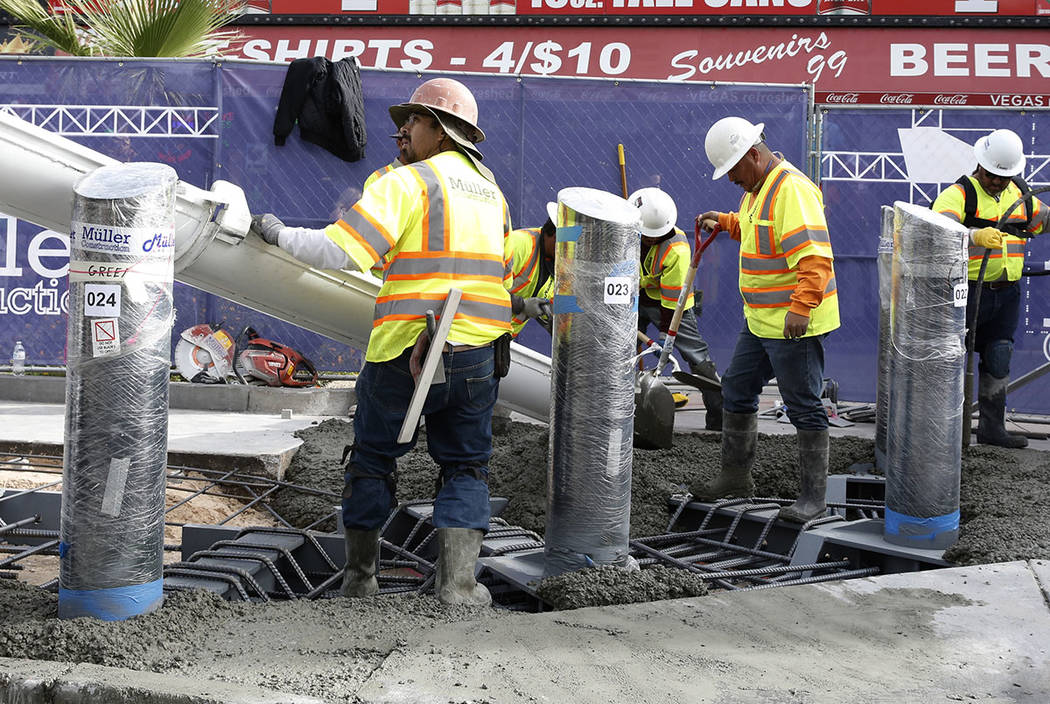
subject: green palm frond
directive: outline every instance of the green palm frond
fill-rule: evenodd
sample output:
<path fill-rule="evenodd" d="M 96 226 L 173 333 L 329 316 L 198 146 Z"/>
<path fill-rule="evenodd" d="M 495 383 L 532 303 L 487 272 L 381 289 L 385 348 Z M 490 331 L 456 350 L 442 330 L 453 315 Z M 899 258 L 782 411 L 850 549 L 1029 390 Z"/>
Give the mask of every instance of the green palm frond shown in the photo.
<path fill-rule="evenodd" d="M 76 55 L 132 56 L 145 57 L 198 57 L 218 54 L 222 44 L 240 38 L 239 32 L 220 29 L 244 12 L 245 0 L 64 0 L 69 12 L 58 15 L 49 14 L 36 0 L 0 0 L 0 8 L 24 22 L 26 27 L 42 37 L 41 41 L 59 50 Z"/>
<path fill-rule="evenodd" d="M 76 56 L 90 56 L 93 52 L 85 42 L 82 29 L 77 23 L 73 13 L 52 14 L 37 0 L 0 0 L 0 9 L 15 18 L 17 24 L 12 28 L 28 41 Z"/>

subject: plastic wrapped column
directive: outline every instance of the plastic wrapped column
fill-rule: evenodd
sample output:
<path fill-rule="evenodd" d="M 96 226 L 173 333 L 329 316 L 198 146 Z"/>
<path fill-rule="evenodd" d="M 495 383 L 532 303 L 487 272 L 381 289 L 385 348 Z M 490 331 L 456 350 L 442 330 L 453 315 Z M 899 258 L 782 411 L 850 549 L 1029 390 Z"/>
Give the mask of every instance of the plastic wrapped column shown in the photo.
<path fill-rule="evenodd" d="M 99 167 L 75 185 L 71 228 L 65 446 L 61 527 L 59 617 L 91 616 L 105 620 L 119 620 L 157 609 L 162 602 L 162 573 L 170 338 L 173 319 L 174 226 L 177 174 L 164 164 L 133 163 Z"/>
<path fill-rule="evenodd" d="M 875 467 L 885 473 L 888 469 L 886 460 L 890 383 L 890 360 L 891 352 L 890 329 L 890 309 L 893 250 L 893 234 L 894 208 L 884 205 L 881 210 L 881 230 L 878 248 L 877 260 L 879 291 L 879 330 L 877 360 L 877 378 L 875 446 Z"/>
<path fill-rule="evenodd" d="M 559 192 L 554 308 L 547 522 L 545 538 L 545 575 L 555 575 L 593 565 L 627 565 L 629 536 L 634 396 L 634 368 L 631 360 L 635 350 L 639 277 L 639 240 L 636 209 L 618 196 L 588 188 L 568 188 Z"/>
<path fill-rule="evenodd" d="M 965 333 L 967 242 L 966 228 L 926 208 L 897 201 L 894 219 L 894 250 L 890 320 L 892 346 L 890 404 L 887 441 L 888 464 L 884 536 L 887 541 L 902 545 L 935 549 L 950 547 L 958 538 Z"/>

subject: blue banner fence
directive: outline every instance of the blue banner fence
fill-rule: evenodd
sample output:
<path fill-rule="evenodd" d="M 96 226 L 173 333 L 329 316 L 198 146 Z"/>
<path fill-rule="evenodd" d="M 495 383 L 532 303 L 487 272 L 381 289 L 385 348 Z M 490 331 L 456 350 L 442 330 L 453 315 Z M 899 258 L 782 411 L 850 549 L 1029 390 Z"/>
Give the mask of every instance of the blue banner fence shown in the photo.
<path fill-rule="evenodd" d="M 876 260 L 880 207 L 899 199 L 918 203 L 937 194 L 937 183 L 915 183 L 906 170 L 881 168 L 905 162 L 898 131 L 919 124 L 937 125 L 972 142 L 979 132 L 1009 126 L 1042 154 L 1038 131 L 1047 114 L 983 110 L 929 111 L 890 109 L 813 110 L 809 90 L 803 86 L 737 85 L 460 75 L 479 101 L 480 124 L 488 136 L 481 148 L 507 199 L 515 227 L 539 226 L 545 217 L 544 205 L 566 186 L 587 186 L 620 193 L 616 144 L 625 145 L 629 190 L 656 185 L 673 195 L 679 210 L 678 225 L 692 237 L 694 214 L 710 209 L 734 210 L 742 192 L 725 179 L 713 182 L 703 147 L 705 132 L 718 118 L 736 114 L 764 124 L 769 145 L 809 172 L 820 170 L 835 255 L 843 324 L 827 343 L 827 371 L 839 383 L 841 397 L 861 401 L 874 399 L 878 318 Z M 170 164 L 184 181 L 206 189 L 218 178 L 241 185 L 254 212 L 274 212 L 288 225 L 321 227 L 333 221 L 358 198 L 367 175 L 396 157 L 387 106 L 405 101 L 428 74 L 362 70 L 368 140 L 365 159 L 349 164 L 293 134 L 284 146 L 275 146 L 271 128 L 287 66 L 280 63 L 0 57 L 0 108 L 122 161 L 155 161 Z M 19 338 L 26 344 L 28 364 L 64 364 L 67 235 L 0 216 L 5 251 L 0 265 L 0 358 Z M 201 322 L 221 322 L 234 335 L 248 324 L 267 337 L 296 348 L 323 370 L 357 370 L 362 353 L 304 329 L 177 283 L 175 333 Z M 726 238 L 705 251 L 695 286 L 703 292 L 702 334 L 708 339 L 720 371 L 726 367 L 743 320 L 737 284 L 737 246 Z M 1044 362 L 1050 316 L 1039 290 L 1049 279 L 1029 279 L 1024 284 L 1031 314 L 1018 334 L 1015 374 Z M 1033 388 L 1011 395 L 1010 406 L 1030 412 L 1050 412 L 1050 403 Z M 548 333 L 530 323 L 518 342 L 549 353 Z M 1037 183 L 1048 159 L 1030 159 L 1030 182 Z M 1033 263 L 1050 259 L 1038 238 L 1031 245 Z"/>

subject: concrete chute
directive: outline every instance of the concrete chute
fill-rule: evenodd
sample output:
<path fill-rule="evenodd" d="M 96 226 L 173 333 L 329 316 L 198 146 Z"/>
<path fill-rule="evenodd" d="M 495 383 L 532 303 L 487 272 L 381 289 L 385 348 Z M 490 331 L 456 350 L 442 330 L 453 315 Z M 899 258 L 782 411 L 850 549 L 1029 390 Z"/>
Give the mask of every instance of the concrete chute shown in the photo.
<path fill-rule="evenodd" d="M 176 208 L 175 277 L 179 281 L 281 319 L 359 349 L 365 349 L 372 326 L 375 299 L 380 285 L 374 277 L 356 272 L 317 270 L 252 237 L 246 237 L 251 217 L 242 189 L 219 179 L 208 192 L 180 180 Z M 118 163 L 113 159 L 0 110 L 0 162 L 9 165 L 0 171 L 0 212 L 61 232 L 69 232 L 74 184 L 82 176 L 98 167 Z M 538 420 L 548 421 L 550 398 L 550 358 L 513 343 L 511 373 L 501 383 L 499 401 L 503 406 Z"/>

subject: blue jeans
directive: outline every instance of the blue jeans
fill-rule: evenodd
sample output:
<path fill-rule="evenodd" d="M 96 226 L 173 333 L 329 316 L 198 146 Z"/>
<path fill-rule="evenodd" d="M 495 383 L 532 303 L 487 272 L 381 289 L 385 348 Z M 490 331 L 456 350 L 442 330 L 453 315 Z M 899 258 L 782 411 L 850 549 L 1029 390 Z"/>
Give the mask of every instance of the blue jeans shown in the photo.
<path fill-rule="evenodd" d="M 974 342 L 974 351 L 979 354 L 979 371 L 1000 379 L 1009 377 L 1014 335 L 1019 320 L 1020 298 L 1020 285 L 1015 281 L 1013 284 L 994 290 L 987 287 L 982 288 Z M 971 325 L 975 310 L 976 286 L 974 281 L 970 281 L 968 294 L 967 325 Z"/>
<path fill-rule="evenodd" d="M 742 414 L 757 413 L 760 393 L 765 383 L 775 377 L 791 423 L 799 430 L 821 430 L 828 427 L 827 415 L 820 397 L 822 392 L 824 364 L 823 335 L 806 337 L 797 341 L 757 337 L 751 333 L 746 323 L 737 340 L 732 360 L 722 379 L 722 391 L 725 411 Z"/>
<path fill-rule="evenodd" d="M 428 452 L 440 467 L 443 483 L 435 501 L 433 521 L 436 528 L 455 527 L 487 530 L 490 516 L 489 494 L 487 485 L 488 463 L 491 453 L 491 420 L 500 381 L 494 377 L 493 347 L 442 353 L 445 381 L 431 386 L 422 411 L 426 423 Z M 345 479 L 351 488 L 350 496 L 342 501 L 343 524 L 349 529 L 371 530 L 382 526 L 394 505 L 393 480 L 397 459 L 415 446 L 416 436 L 409 443 L 398 443 L 397 439 L 415 386 L 409 368 L 410 348 L 396 359 L 381 363 L 365 363 L 356 383 L 358 401 L 353 423 L 355 439 Z"/>

